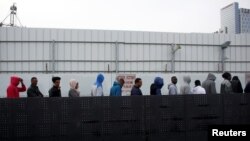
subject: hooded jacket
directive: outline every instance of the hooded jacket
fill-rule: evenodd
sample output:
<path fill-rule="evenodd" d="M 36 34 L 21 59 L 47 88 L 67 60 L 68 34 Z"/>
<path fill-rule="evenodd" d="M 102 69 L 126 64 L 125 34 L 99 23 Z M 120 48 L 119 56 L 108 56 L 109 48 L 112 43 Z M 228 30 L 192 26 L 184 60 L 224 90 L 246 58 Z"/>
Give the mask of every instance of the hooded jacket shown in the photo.
<path fill-rule="evenodd" d="M 164 83 L 163 79 L 160 77 L 156 77 L 153 84 L 151 84 L 150 91 L 150 95 L 162 95 L 161 90 L 162 86 L 163 88 Z"/>
<path fill-rule="evenodd" d="M 102 84 L 104 80 L 104 76 L 102 74 L 98 74 L 96 81 L 92 87 L 91 92 L 91 96 L 103 96 L 103 89 Z"/>
<path fill-rule="evenodd" d="M 110 91 L 110 96 L 121 96 L 122 94 L 122 86 L 119 82 L 115 81 L 113 84 L 113 85 Z"/>
<path fill-rule="evenodd" d="M 215 82 L 216 78 L 214 74 L 210 73 L 209 73 L 206 80 L 202 83 L 202 86 L 205 90 L 207 95 L 208 94 L 216 94 L 217 93 L 216 90 Z"/>
<path fill-rule="evenodd" d="M 68 94 L 70 98 L 71 97 L 79 97 L 80 96 L 80 92 L 79 92 L 77 88 L 76 90 L 76 87 L 78 83 L 75 79 L 71 79 L 69 85 L 70 85 L 70 89 Z"/>
<path fill-rule="evenodd" d="M 226 79 L 221 83 L 221 87 L 220 92 L 222 94 L 228 94 L 232 93 L 232 86 L 230 81 Z"/>
<path fill-rule="evenodd" d="M 21 88 L 16 86 L 20 85 L 19 84 L 20 80 L 20 78 L 16 76 L 12 76 L 10 79 L 10 83 L 7 89 L 7 98 L 19 98 L 19 92 L 23 92 L 26 91 L 26 87 L 23 83 Z"/>
<path fill-rule="evenodd" d="M 181 87 L 180 90 L 180 94 L 192 94 L 190 84 L 191 80 L 190 76 L 185 76 L 183 77 L 184 83 Z"/>
<path fill-rule="evenodd" d="M 234 76 L 231 83 L 232 85 L 232 89 L 233 93 L 243 93 L 243 89 L 240 81 L 238 77 L 236 76 Z"/>
<path fill-rule="evenodd" d="M 245 89 L 244 90 L 245 93 L 250 93 L 250 80 L 246 85 Z"/>

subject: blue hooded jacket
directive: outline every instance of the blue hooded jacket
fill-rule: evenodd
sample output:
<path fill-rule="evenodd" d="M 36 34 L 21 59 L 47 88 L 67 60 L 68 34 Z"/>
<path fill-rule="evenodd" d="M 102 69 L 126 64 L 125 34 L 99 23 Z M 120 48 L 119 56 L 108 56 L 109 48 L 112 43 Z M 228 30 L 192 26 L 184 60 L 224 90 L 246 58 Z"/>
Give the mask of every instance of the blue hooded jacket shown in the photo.
<path fill-rule="evenodd" d="M 164 83 L 162 78 L 160 77 L 156 77 L 153 84 L 151 85 L 150 90 L 150 94 L 153 95 L 162 95 L 161 92 L 161 88 L 163 87 Z"/>
<path fill-rule="evenodd" d="M 97 88 L 100 87 L 102 88 L 102 84 L 104 80 L 104 76 L 102 74 L 98 74 L 95 84 L 97 87 Z"/>
<path fill-rule="evenodd" d="M 113 84 L 113 85 L 110 91 L 110 96 L 121 96 L 122 92 L 122 87 L 120 83 L 115 81 Z"/>

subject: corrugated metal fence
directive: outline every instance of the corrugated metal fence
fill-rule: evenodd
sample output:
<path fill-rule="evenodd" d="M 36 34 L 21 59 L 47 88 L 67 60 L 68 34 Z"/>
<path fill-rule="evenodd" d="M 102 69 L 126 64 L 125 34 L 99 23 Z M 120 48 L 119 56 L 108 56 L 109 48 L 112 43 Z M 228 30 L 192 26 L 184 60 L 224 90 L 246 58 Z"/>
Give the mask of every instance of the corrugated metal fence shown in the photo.
<path fill-rule="evenodd" d="M 171 45 L 176 44 L 180 45 L 181 49 L 177 50 L 175 54 L 175 72 L 222 72 L 221 45 L 227 41 L 231 41 L 230 46 L 225 51 L 225 65 L 224 70 L 232 72 L 242 73 L 249 72 L 250 68 L 250 34 L 210 34 L 188 33 L 171 33 L 149 32 L 123 31 L 86 30 L 66 29 L 50 29 L 28 28 L 6 28 L 0 27 L 0 72 L 90 72 L 167 72 L 171 72 L 172 50 Z"/>

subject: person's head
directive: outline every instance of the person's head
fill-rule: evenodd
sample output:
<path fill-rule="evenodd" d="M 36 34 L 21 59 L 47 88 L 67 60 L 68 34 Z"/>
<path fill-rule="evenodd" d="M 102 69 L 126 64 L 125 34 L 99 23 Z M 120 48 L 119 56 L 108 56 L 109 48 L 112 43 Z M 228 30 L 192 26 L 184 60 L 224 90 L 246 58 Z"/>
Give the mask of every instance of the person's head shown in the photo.
<path fill-rule="evenodd" d="M 201 86 L 201 84 L 200 80 L 195 80 L 195 86 Z"/>
<path fill-rule="evenodd" d="M 140 88 L 142 86 L 142 82 L 141 78 L 136 78 L 134 83 L 135 83 L 136 86 Z"/>
<path fill-rule="evenodd" d="M 215 74 L 209 73 L 207 77 L 207 80 L 210 80 L 215 81 L 216 80 L 216 76 L 214 75 Z"/>
<path fill-rule="evenodd" d="M 173 84 L 177 84 L 177 80 L 178 81 L 176 76 L 172 76 L 174 77 L 171 77 L 171 81 Z"/>
<path fill-rule="evenodd" d="M 79 85 L 78 87 L 78 83 L 75 79 L 71 79 L 69 84 L 71 89 L 78 89 Z"/>
<path fill-rule="evenodd" d="M 239 80 L 238 76 L 234 76 L 232 79 L 232 80 L 239 81 Z"/>
<path fill-rule="evenodd" d="M 191 81 L 191 80 L 190 76 L 184 76 L 183 78 L 184 82 L 188 83 L 189 85 Z"/>
<path fill-rule="evenodd" d="M 60 86 L 60 82 L 61 78 L 59 77 L 52 77 L 52 81 L 55 87 L 59 87 Z"/>
<path fill-rule="evenodd" d="M 32 77 L 31 80 L 31 85 L 33 86 L 37 86 L 38 81 L 36 77 Z"/>
<path fill-rule="evenodd" d="M 102 74 L 98 74 L 96 80 L 95 85 L 97 85 L 97 87 L 102 87 L 102 84 L 104 80 L 104 75 Z"/>
<path fill-rule="evenodd" d="M 156 87 L 161 89 L 163 87 L 164 83 L 164 82 L 163 78 L 160 77 L 156 77 L 154 81 L 154 83 L 156 86 Z"/>
<path fill-rule="evenodd" d="M 229 80 L 230 82 L 231 78 L 231 74 L 228 72 L 226 72 L 222 74 L 222 77 L 225 79 Z"/>
<path fill-rule="evenodd" d="M 119 80 L 120 86 L 121 84 L 122 88 L 125 82 L 123 78 L 120 78 Z"/>

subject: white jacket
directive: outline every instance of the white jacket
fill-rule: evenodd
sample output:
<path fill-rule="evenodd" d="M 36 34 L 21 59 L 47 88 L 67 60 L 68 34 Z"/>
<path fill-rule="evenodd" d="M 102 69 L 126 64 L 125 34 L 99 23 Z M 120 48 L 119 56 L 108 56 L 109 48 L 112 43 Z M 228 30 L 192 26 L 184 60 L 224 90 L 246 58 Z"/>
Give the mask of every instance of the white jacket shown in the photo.
<path fill-rule="evenodd" d="M 91 96 L 103 96 L 103 88 L 102 87 L 98 87 L 98 89 L 96 85 L 93 85 L 91 91 Z"/>
<path fill-rule="evenodd" d="M 192 93 L 195 94 L 206 94 L 206 92 L 204 88 L 200 86 L 197 86 L 193 88 Z"/>

